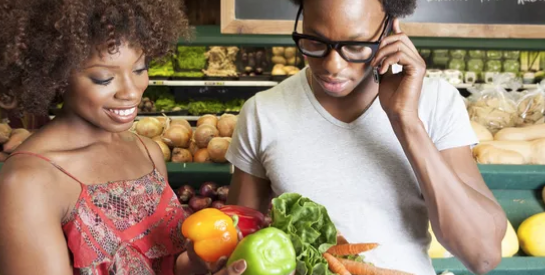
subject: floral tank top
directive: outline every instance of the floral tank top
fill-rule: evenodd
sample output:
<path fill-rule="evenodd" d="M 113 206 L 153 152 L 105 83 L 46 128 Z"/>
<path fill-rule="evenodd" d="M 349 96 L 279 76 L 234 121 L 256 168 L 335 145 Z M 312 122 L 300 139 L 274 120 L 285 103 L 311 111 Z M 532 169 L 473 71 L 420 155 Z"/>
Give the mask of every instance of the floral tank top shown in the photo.
<path fill-rule="evenodd" d="M 74 274 L 83 275 L 149 275 L 154 274 L 169 275 L 174 273 L 174 267 L 177 257 L 184 249 L 184 241 L 181 231 L 181 224 L 187 215 L 178 200 L 176 195 L 154 165 L 150 173 L 137 179 L 112 182 L 94 185 L 86 185 L 49 159 L 39 155 L 27 152 L 16 152 L 11 155 L 23 154 L 35 156 L 48 161 L 58 169 L 81 184 L 82 190 L 75 207 L 67 219 L 61 223 L 71 255 L 71 259 Z M 148 157 L 152 160 L 148 150 Z"/>

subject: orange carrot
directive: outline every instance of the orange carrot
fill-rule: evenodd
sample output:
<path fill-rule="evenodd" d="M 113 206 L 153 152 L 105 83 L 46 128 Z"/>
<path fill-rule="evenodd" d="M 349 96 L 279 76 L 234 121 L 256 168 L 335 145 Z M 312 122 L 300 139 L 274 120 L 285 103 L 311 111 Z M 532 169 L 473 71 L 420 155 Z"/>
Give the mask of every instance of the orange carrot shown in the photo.
<path fill-rule="evenodd" d="M 345 244 L 349 244 L 349 242 L 341 235 L 337 235 L 337 245 Z"/>
<path fill-rule="evenodd" d="M 332 255 L 328 253 L 323 253 L 323 257 L 325 258 L 328 263 L 329 269 L 330 271 L 339 275 L 351 275 L 351 273 L 340 263 L 339 259 L 336 258 Z"/>
<path fill-rule="evenodd" d="M 360 243 L 356 244 L 340 244 L 330 247 L 327 252 L 334 255 L 339 256 L 357 255 L 363 252 L 371 250 L 376 248 L 379 245 L 376 243 Z"/>
<path fill-rule="evenodd" d="M 408 273 L 400 271 L 376 267 L 372 265 L 365 263 L 359 262 L 338 258 L 336 258 L 349 272 L 355 275 L 413 275 Z"/>

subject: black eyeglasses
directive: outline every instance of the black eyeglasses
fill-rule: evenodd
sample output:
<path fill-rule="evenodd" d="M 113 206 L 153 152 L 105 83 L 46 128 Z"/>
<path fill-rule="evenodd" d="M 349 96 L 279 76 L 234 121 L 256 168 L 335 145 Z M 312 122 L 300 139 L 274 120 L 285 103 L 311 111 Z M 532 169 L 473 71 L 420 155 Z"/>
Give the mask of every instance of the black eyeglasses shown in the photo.
<path fill-rule="evenodd" d="M 332 41 L 309 35 L 297 33 L 298 22 L 304 6 L 301 3 L 296 19 L 292 37 L 296 44 L 300 52 L 307 56 L 317 58 L 322 58 L 328 56 L 331 50 L 334 49 L 340 54 L 342 58 L 349 62 L 358 63 L 369 63 L 374 57 L 382 40 L 391 29 L 391 23 L 390 16 L 386 14 L 384 27 L 381 35 L 378 41 L 374 42 L 346 41 Z"/>

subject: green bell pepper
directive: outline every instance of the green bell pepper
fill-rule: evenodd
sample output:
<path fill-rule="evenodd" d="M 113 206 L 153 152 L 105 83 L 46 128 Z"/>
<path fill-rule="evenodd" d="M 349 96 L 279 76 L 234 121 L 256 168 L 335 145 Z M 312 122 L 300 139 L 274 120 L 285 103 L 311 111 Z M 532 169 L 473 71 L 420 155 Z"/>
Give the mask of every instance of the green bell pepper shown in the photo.
<path fill-rule="evenodd" d="M 242 274 L 253 275 L 288 275 L 295 271 L 296 267 L 296 256 L 294 247 L 288 235 L 281 230 L 273 227 L 269 227 L 260 230 L 243 238 L 237 246 L 229 258 L 227 266 L 241 259 L 245 260 L 247 264 L 247 270 Z"/>

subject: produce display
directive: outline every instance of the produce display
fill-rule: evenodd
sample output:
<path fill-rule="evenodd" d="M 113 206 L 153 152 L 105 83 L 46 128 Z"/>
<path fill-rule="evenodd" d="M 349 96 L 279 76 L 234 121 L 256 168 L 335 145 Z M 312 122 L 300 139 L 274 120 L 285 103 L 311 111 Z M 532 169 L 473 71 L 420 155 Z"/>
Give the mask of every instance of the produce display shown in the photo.
<path fill-rule="evenodd" d="M 235 99 L 225 102 L 218 100 L 193 100 L 188 103 L 188 114 L 193 115 L 215 114 L 232 113 L 239 113 L 245 103 L 245 99 Z"/>
<path fill-rule="evenodd" d="M 300 64 L 302 59 L 297 55 L 297 47 L 272 47 L 273 56 L 271 60 L 274 65 L 271 74 L 276 76 L 289 75 L 287 76 L 293 75 L 299 72 L 301 70 L 297 67 Z"/>
<path fill-rule="evenodd" d="M 480 143 L 473 148 L 473 154 L 477 162 L 483 164 L 506 164 L 517 165 L 532 164 L 545 165 L 545 124 L 539 124 L 523 127 L 516 127 L 504 128 L 493 135 L 482 125 L 472 122 L 473 128 L 479 138 Z"/>
<path fill-rule="evenodd" d="M 420 49 L 420 55 L 426 60 L 427 66 L 431 70 L 440 70 L 441 76 L 453 84 L 459 84 L 464 82 L 469 84 L 478 83 L 492 83 L 496 75 L 500 73 L 505 73 L 522 78 L 525 84 L 530 84 L 539 83 L 545 75 L 545 65 L 542 60 L 545 55 L 545 52 L 509 51 L 485 50 L 471 50 L 455 49 L 451 50 L 441 49 Z M 453 71 L 461 77 L 448 77 L 446 72 Z"/>
<path fill-rule="evenodd" d="M 155 60 L 150 63 L 150 67 L 147 74 L 152 78 L 164 78 L 166 79 L 170 77 L 195 78 L 200 78 L 205 74 L 201 71 L 206 67 L 206 56 L 205 58 L 206 47 L 198 47 L 178 46 L 175 55 L 166 57 L 164 60 Z"/>
<path fill-rule="evenodd" d="M 4 162 L 10 154 L 16 150 L 18 146 L 22 144 L 32 133 L 27 130 L 22 128 L 12 129 L 8 123 L 0 123 L 0 145 L 2 146 L 2 150 L 0 153 L 0 162 Z"/>
<path fill-rule="evenodd" d="M 200 47 L 194 46 L 190 47 L 186 46 L 177 46 L 177 53 L 175 58 L 177 71 L 172 75 L 175 77 L 185 77 L 196 78 L 204 76 L 204 74 L 202 71 L 206 66 L 206 47 Z"/>
<path fill-rule="evenodd" d="M 240 54 L 241 72 L 240 76 L 251 76 L 262 75 L 268 68 L 270 63 L 268 59 L 266 49 L 264 48 L 253 49 L 249 48 L 242 48 Z"/>
<path fill-rule="evenodd" d="M 237 77 L 238 75 L 237 68 L 235 64 L 237 55 L 239 51 L 239 47 L 222 47 L 216 46 L 214 47 L 210 47 L 209 51 L 205 53 L 205 57 L 207 58 L 208 62 L 208 68 L 203 71 L 206 76 L 215 77 Z"/>
<path fill-rule="evenodd" d="M 469 96 L 468 112 L 471 119 L 472 120 L 484 126 L 494 133 L 503 128 L 516 126 L 517 122 L 517 108 L 516 101 L 513 97 L 513 94 L 507 92 L 502 86 L 512 80 L 504 75 L 500 75 L 496 79 L 493 87 L 480 89 L 480 88 L 469 89 L 472 94 Z"/>
<path fill-rule="evenodd" d="M 178 111 L 187 110 L 188 108 L 187 104 L 181 103 L 176 103 L 174 96 L 170 91 L 168 87 L 162 86 L 149 86 L 146 90 L 142 99 L 138 107 L 138 115 L 146 115 L 147 113 L 170 112 L 174 112 Z"/>
<path fill-rule="evenodd" d="M 237 122 L 238 117 L 231 114 L 225 114 L 220 117 L 213 115 L 204 115 L 197 121 L 197 126 L 194 130 L 186 119 L 171 119 L 167 116 L 161 117 L 147 117 L 134 123 L 131 130 L 139 135 L 153 139 L 160 147 L 163 152 L 165 162 L 182 163 L 226 163 L 225 155 L 230 144 L 232 135 Z"/>

